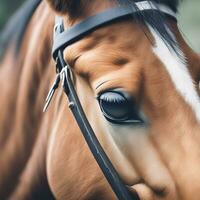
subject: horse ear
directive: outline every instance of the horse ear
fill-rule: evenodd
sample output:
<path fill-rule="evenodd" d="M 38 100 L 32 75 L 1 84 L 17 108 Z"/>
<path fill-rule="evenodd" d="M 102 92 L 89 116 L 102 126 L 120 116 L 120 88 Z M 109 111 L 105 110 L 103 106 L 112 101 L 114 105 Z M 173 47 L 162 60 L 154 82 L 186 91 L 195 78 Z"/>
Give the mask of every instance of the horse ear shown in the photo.
<path fill-rule="evenodd" d="M 65 14 L 67 13 L 68 14 L 72 17 L 77 16 L 79 13 L 80 15 L 80 9 L 82 6 L 84 2 L 84 0 L 47 0 L 47 1 L 50 5 L 55 11 L 60 13 Z"/>

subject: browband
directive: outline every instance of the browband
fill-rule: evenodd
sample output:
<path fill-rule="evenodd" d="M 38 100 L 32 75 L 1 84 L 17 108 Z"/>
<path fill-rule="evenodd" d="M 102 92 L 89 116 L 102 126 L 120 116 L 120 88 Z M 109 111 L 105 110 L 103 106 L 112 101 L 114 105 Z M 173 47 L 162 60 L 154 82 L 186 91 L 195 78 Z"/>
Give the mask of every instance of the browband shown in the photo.
<path fill-rule="evenodd" d="M 141 2 L 137 2 L 135 7 L 128 5 L 123 6 L 119 6 L 109 9 L 95 15 L 89 17 L 84 20 L 78 24 L 73 26 L 69 29 L 64 31 L 64 27 L 63 18 L 58 16 L 56 17 L 54 31 L 54 40 L 53 47 L 52 51 L 53 57 L 56 61 L 58 50 L 64 50 L 64 48 L 79 40 L 90 32 L 93 31 L 98 28 L 116 20 L 119 19 L 132 15 L 137 12 L 140 11 L 153 10 L 157 10 L 176 19 L 176 14 L 168 7 L 164 5 L 160 4 L 153 3 L 149 1 L 143 1 Z"/>

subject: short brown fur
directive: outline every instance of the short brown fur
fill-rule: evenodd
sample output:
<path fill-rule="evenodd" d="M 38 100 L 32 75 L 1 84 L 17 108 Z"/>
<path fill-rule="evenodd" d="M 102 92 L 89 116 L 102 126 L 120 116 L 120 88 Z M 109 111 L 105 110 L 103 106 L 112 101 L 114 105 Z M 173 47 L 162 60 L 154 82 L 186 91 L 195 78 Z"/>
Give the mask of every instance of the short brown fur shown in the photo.
<path fill-rule="evenodd" d="M 193 111 L 177 91 L 161 61 L 152 53 L 152 44 L 143 32 L 145 27 L 130 20 L 126 20 L 111 24 L 95 31 L 76 43 L 66 48 L 65 57 L 72 66 L 76 81 L 76 89 L 87 116 L 98 138 L 123 180 L 131 189 L 135 189 L 142 200 L 198 200 L 200 195 L 200 175 L 199 166 L 200 144 L 199 125 Z M 1 106 L 0 119 L 0 199 L 23 200 L 30 199 L 105 200 L 112 200 L 116 199 L 90 152 L 70 111 L 67 106 L 66 98 L 59 90 L 47 113 L 43 114 L 42 109 L 46 95 L 55 75 L 54 64 L 51 58 L 52 33 L 55 14 L 44 1 L 36 11 L 26 30 L 19 57 L 15 58 L 12 51 L 12 45 L 8 50 L 0 69 L 0 83 L 2 87 L 0 99 Z M 127 127 L 110 125 L 103 117 L 95 98 L 99 93 L 112 88 L 121 88 L 135 99 L 138 107 L 142 110 L 151 122 L 148 127 Z M 97 0 L 92 3 L 87 1 L 49 1 L 52 7 L 67 17 L 65 24 L 66 28 L 90 15 L 112 6 L 111 2 Z M 200 60 L 198 56 L 184 41 L 174 21 L 169 20 L 169 24 L 188 60 L 188 68 L 196 85 L 198 85 L 198 76 L 200 72 Z M 151 38 L 151 33 L 146 29 L 146 33 Z M 125 36 L 129 33 L 129 37 Z"/>

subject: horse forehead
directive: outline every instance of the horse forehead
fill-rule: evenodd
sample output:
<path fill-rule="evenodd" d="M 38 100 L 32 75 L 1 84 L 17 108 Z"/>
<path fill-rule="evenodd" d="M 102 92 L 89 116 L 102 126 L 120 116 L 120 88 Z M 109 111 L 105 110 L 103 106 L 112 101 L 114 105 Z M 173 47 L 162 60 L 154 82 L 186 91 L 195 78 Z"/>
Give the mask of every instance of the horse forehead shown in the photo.
<path fill-rule="evenodd" d="M 115 72 L 115 78 L 119 77 L 117 71 L 124 74 L 124 76 L 133 73 L 135 74 L 135 70 L 139 67 L 144 66 L 148 59 L 143 59 L 144 55 L 149 57 L 151 61 L 151 59 L 155 57 L 153 53 L 151 48 L 152 46 L 148 39 L 144 33 L 142 28 L 132 20 L 128 20 L 115 23 L 97 30 L 78 42 L 66 48 L 65 53 L 65 57 L 78 74 L 84 75 L 84 77 L 88 77 L 90 80 L 94 80 L 102 76 L 106 75 L 110 76 L 109 73 Z M 128 33 L 129 37 L 126 37 Z"/>
<path fill-rule="evenodd" d="M 144 46 L 150 45 L 149 39 L 145 35 L 146 34 L 151 38 L 150 34 L 144 26 L 135 22 L 131 19 L 129 20 L 123 20 L 119 22 L 114 23 L 104 27 L 102 27 L 95 31 L 91 33 L 79 41 L 65 49 L 65 56 L 68 61 L 72 61 L 81 55 L 83 57 L 89 53 L 92 55 L 90 58 L 97 58 L 100 52 L 104 52 L 105 58 L 106 59 L 108 55 L 112 56 L 114 54 L 118 53 L 119 55 L 126 54 L 133 54 L 137 52 Z M 146 31 L 144 35 L 144 30 Z M 105 50 L 106 47 L 106 52 Z"/>

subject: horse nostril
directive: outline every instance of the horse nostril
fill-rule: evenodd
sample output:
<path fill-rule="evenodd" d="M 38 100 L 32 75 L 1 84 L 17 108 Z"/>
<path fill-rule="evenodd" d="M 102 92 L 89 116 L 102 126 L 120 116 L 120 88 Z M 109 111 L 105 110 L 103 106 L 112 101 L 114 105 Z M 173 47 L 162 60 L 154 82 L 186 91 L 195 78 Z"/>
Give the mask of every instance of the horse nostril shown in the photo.
<path fill-rule="evenodd" d="M 130 195 L 132 198 L 132 200 L 140 200 L 140 199 L 135 189 L 134 189 L 130 187 L 128 187 L 129 192 L 130 190 Z"/>
<path fill-rule="evenodd" d="M 167 194 L 167 189 L 165 188 L 161 188 L 155 189 L 154 187 L 153 191 L 156 192 L 154 193 L 161 197 L 165 197 Z"/>

